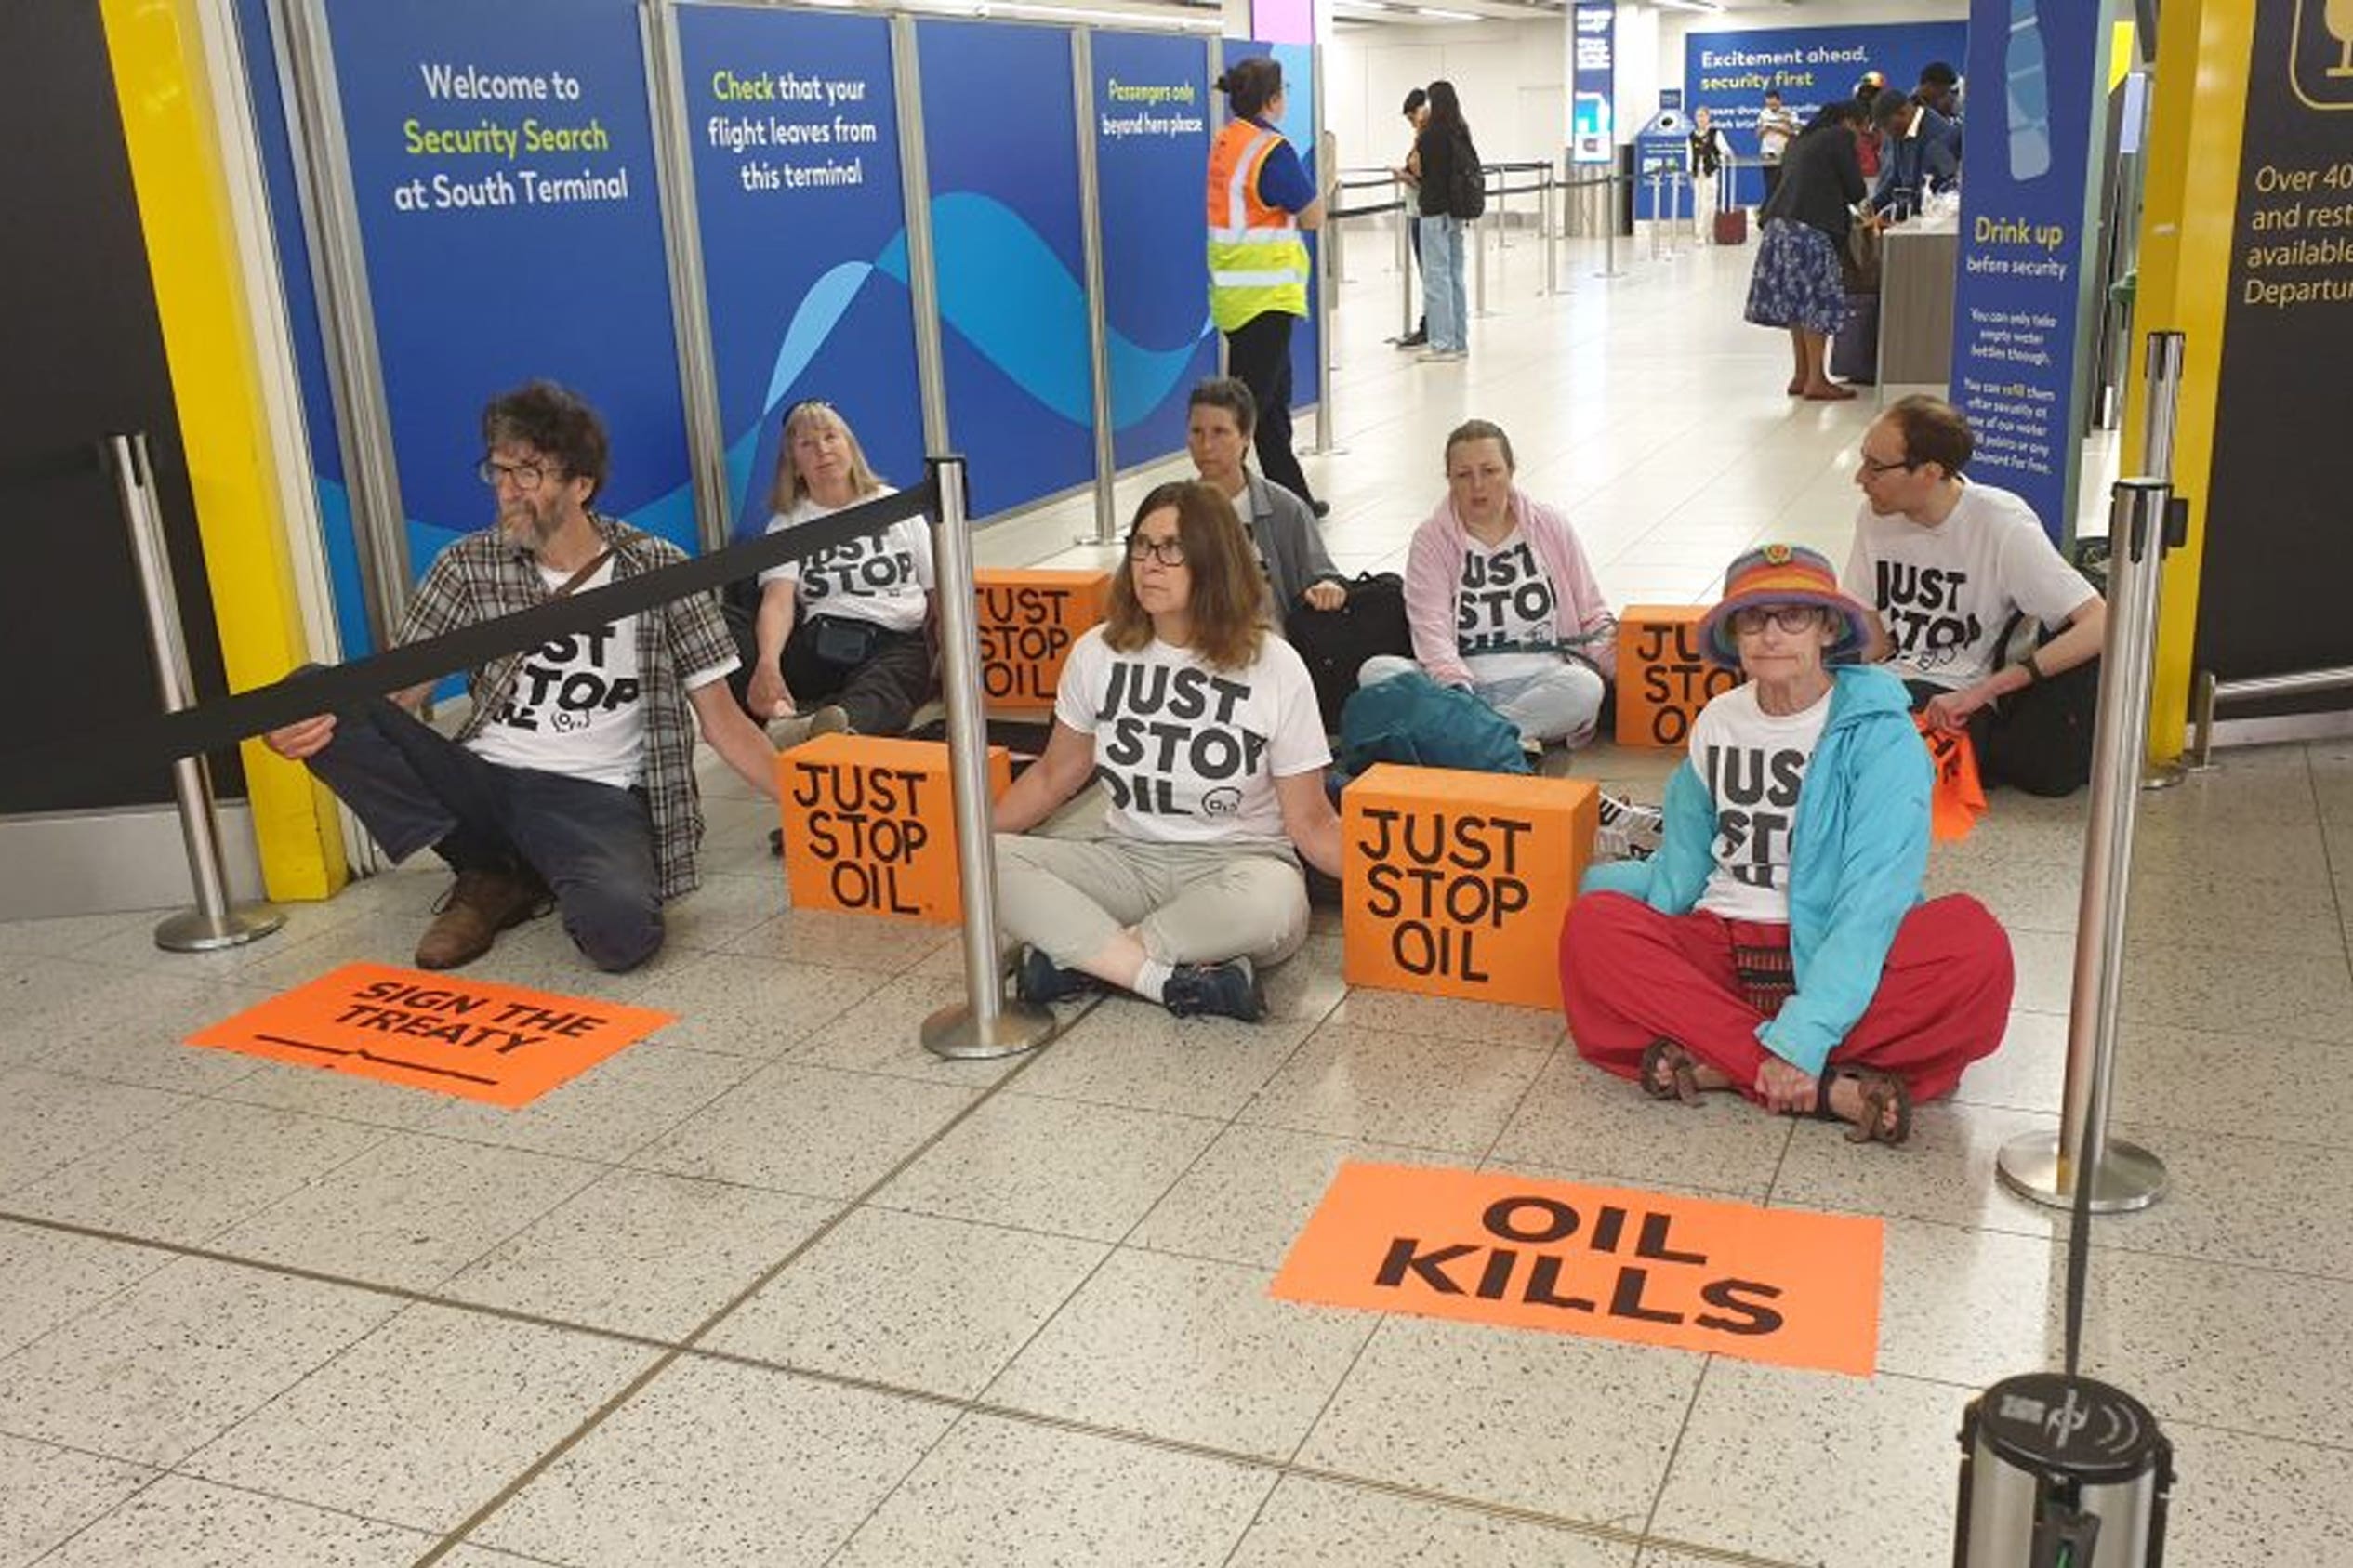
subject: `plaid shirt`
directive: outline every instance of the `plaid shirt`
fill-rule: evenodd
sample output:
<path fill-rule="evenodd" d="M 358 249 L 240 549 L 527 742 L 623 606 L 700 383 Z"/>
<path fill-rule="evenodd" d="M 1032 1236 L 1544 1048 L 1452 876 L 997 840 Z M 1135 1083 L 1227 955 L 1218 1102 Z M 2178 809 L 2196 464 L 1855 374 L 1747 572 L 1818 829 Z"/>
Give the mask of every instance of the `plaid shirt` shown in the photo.
<path fill-rule="evenodd" d="M 659 873 L 659 893 L 666 901 L 694 889 L 698 882 L 695 859 L 703 826 L 693 764 L 695 736 L 683 681 L 688 675 L 735 668 L 738 655 L 711 594 L 678 599 L 638 616 L 637 639 L 644 712 L 643 786 L 649 800 Z M 531 552 L 511 543 L 495 527 L 455 540 L 433 561 L 408 608 L 400 641 L 412 642 L 545 604 L 554 597 Z M 612 553 L 615 582 L 687 559 L 674 545 L 616 520 L 592 514 L 592 520 Z M 456 739 L 468 743 L 509 702 L 518 682 L 523 653 L 520 652 L 493 660 L 468 674 L 472 709 Z"/>

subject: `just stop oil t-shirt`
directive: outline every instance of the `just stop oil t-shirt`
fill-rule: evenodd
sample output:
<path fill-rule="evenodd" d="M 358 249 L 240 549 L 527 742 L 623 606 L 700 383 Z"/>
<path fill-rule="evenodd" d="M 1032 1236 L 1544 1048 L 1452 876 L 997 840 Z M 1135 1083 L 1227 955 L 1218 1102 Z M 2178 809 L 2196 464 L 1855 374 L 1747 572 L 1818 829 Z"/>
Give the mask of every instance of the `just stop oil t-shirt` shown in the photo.
<path fill-rule="evenodd" d="M 1711 849 L 1714 867 L 1696 906 L 1731 920 L 1783 925 L 1789 921 L 1790 850 L 1804 773 L 1828 720 L 1832 694 L 1830 691 L 1800 712 L 1785 716 L 1766 715 L 1758 705 L 1755 686 L 1742 684 L 1712 700 L 1695 721 L 1690 741 L 1690 760 L 1709 791 L 1715 828 Z"/>
<path fill-rule="evenodd" d="M 1274 781 L 1324 768 L 1331 759 L 1310 676 L 1299 654 L 1278 637 L 1263 636 L 1257 660 L 1241 669 L 1218 669 L 1189 650 L 1154 640 L 1130 652 L 1113 650 L 1099 626 L 1080 636 L 1064 665 L 1056 696 L 1056 719 L 1095 742 L 1095 775 L 1109 795 L 1108 825 L 1117 836 L 1159 842 L 1285 841 L 1287 837 Z"/>
<path fill-rule="evenodd" d="M 552 639 L 524 655 L 511 696 L 468 742 L 469 748 L 490 762 L 507 767 L 540 771 L 626 789 L 641 779 L 645 728 L 638 618 L 630 615 L 604 626 Z M 681 683 L 689 693 L 734 671 L 735 659 L 713 669 L 689 672 Z M 610 559 L 575 591 L 585 593 L 611 584 L 615 567 Z M 538 569 L 550 589 L 559 588 L 571 574 L 543 566 Z"/>

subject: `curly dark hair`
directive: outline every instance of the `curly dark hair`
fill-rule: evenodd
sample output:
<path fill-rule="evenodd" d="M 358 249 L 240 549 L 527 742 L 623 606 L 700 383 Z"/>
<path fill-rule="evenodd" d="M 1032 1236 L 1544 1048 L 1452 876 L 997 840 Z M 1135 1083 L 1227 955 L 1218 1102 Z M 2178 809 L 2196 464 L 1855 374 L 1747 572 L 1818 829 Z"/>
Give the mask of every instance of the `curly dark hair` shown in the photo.
<path fill-rule="evenodd" d="M 482 435 L 486 449 L 510 443 L 527 446 L 557 464 L 565 475 L 588 479 L 592 485 L 588 499 L 592 503 L 609 478 L 610 441 L 601 417 L 582 398 L 554 382 L 538 379 L 496 396 L 485 406 L 482 417 Z"/>

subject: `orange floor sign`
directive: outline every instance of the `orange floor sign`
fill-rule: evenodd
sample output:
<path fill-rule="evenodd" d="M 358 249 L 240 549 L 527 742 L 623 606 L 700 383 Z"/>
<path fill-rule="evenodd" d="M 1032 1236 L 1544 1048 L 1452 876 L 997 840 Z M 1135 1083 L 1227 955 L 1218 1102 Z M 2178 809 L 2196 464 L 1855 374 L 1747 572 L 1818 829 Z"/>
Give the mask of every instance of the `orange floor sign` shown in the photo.
<path fill-rule="evenodd" d="M 1614 740 L 1620 747 L 1675 748 L 1686 744 L 1692 721 L 1712 698 L 1740 682 L 1738 672 L 1709 664 L 1701 652 L 1698 628 L 1709 607 L 1697 605 L 1631 605 L 1619 618 Z"/>
<path fill-rule="evenodd" d="M 510 1108 L 521 1107 L 672 1021 L 675 1014 L 375 964 L 347 966 L 192 1034 L 187 1044 L 271 1058 L 415 1087 Z"/>
<path fill-rule="evenodd" d="M 1514 1174 L 1346 1162 L 1278 1272 L 1271 1293 L 1283 1299 L 1570 1333 L 1869 1377 L 1875 1367 L 1883 1245 L 1883 1221 L 1520 1177 Z"/>

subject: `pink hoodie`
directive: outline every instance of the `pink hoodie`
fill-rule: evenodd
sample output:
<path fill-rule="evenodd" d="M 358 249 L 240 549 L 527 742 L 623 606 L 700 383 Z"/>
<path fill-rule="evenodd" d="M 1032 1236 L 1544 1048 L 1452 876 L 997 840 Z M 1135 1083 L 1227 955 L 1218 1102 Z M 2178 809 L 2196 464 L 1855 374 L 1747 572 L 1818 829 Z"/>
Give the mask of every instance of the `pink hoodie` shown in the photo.
<path fill-rule="evenodd" d="M 1412 538 L 1405 577 L 1405 596 L 1416 660 L 1440 684 L 1470 686 L 1473 678 L 1457 644 L 1458 595 L 1470 538 L 1447 499 L 1418 527 Z M 1557 635 L 1562 640 L 1593 632 L 1603 634 L 1580 651 L 1596 665 L 1606 680 L 1615 679 L 1616 620 L 1606 604 L 1577 536 L 1558 509 L 1532 501 L 1514 486 L 1509 504 L 1516 526 L 1524 531 L 1555 592 Z"/>

